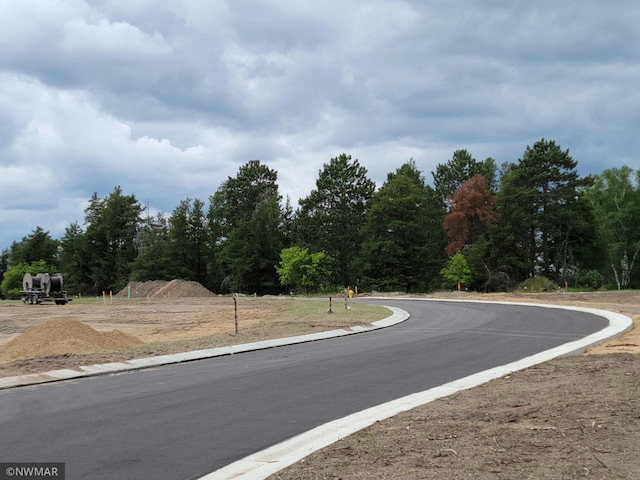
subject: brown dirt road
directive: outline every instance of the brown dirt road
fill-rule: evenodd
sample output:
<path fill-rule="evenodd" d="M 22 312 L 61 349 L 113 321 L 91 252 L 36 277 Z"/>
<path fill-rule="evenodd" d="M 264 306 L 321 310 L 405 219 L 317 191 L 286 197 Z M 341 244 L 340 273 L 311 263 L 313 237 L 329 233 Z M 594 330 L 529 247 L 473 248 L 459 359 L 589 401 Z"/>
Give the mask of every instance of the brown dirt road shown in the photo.
<path fill-rule="evenodd" d="M 355 479 L 482 478 L 517 479 L 558 478 L 640 479 L 640 329 L 635 329 L 619 339 L 593 349 L 586 355 L 557 359 L 437 401 L 376 424 L 316 453 L 272 477 L 286 479 Z M 4 376 L 203 348 L 363 324 L 381 317 L 380 313 L 334 309 L 340 315 L 326 315 L 326 308 L 290 315 L 290 300 L 242 298 L 240 313 L 241 334 L 235 335 L 232 301 L 228 298 L 208 297 L 168 299 L 97 299 L 60 306 L 30 306 L 0 302 L 0 376 Z M 33 354 L 33 344 L 22 343 L 22 354 L 7 352 L 7 347 L 29 328 L 55 319 L 82 323 L 105 335 L 114 334 L 110 341 L 129 335 L 145 343 L 139 346 L 129 344 L 116 352 L 95 347 L 77 355 L 69 351 L 38 356 Z M 437 297 L 577 305 L 621 312 L 640 322 L 640 291 L 581 294 L 498 295 L 441 294 Z M 68 338 L 60 344 L 74 345 L 74 338 Z M 94 334 L 82 328 L 75 335 Z"/>

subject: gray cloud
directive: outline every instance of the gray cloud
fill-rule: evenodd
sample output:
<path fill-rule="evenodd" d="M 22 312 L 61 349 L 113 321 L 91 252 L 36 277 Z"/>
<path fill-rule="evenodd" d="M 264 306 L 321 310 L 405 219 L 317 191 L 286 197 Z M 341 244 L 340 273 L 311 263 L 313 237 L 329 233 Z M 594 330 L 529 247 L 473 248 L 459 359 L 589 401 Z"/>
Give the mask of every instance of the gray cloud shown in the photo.
<path fill-rule="evenodd" d="M 94 191 L 105 197 L 118 185 L 155 209 L 169 212 L 185 197 L 206 199 L 247 160 L 259 159 L 278 171 L 282 194 L 296 199 L 308 195 L 323 164 L 344 151 L 359 159 L 379 186 L 390 172 L 412 157 L 429 181 L 437 163 L 446 162 L 457 148 L 466 148 L 479 160 L 491 155 L 499 162 L 518 160 L 528 145 L 545 136 L 570 149 L 583 175 L 626 164 L 640 169 L 635 125 L 639 125 L 640 7 L 629 0 L 608 4 L 592 0 L 580 2 L 488 2 L 357 1 L 293 2 L 183 0 L 171 2 L 112 0 L 35 0 L 0 3 L 0 16 L 5 20 L 0 40 L 0 144 L 0 249 L 41 226 L 58 238 L 72 221 L 82 221 L 85 203 Z"/>

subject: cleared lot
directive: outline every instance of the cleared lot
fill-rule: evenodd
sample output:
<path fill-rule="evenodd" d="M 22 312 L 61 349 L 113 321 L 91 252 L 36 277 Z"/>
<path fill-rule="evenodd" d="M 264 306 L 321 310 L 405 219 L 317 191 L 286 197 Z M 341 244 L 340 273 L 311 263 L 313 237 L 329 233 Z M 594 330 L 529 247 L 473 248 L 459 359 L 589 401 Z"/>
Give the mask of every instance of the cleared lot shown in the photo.
<path fill-rule="evenodd" d="M 275 478 L 553 478 L 640 478 L 640 336 L 635 329 L 623 337 L 593 350 L 589 355 L 559 359 L 453 396 L 380 423 L 309 457 L 297 465 L 278 474 Z M 0 345 L 6 345 L 30 327 L 55 318 L 81 322 L 100 332 L 110 332 L 117 329 L 146 343 L 116 352 L 67 353 L 13 360 L 0 353 L 4 365 L 0 373 L 7 375 L 105 361 L 237 343 L 366 323 L 387 316 L 385 312 L 356 304 L 346 311 L 341 300 L 334 300 L 333 314 L 328 314 L 328 299 L 316 302 L 274 298 L 239 298 L 240 333 L 235 335 L 233 299 L 213 297 L 186 297 L 181 298 L 108 299 L 93 299 L 61 307 L 49 306 L 36 307 L 19 304 L 0 304 Z M 439 296 L 485 300 L 539 302 L 586 306 L 625 313 L 637 322 L 640 314 L 640 294 L 636 292 L 604 292 L 595 294 L 487 295 L 478 296 L 453 294 Z"/>

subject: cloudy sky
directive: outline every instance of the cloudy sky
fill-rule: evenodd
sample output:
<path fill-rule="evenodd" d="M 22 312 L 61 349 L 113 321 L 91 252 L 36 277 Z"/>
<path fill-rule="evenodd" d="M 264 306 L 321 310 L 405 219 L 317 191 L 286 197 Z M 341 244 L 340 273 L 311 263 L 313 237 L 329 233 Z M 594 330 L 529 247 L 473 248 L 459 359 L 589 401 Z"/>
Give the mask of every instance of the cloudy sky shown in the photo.
<path fill-rule="evenodd" d="M 387 175 L 412 157 L 430 183 L 436 164 L 448 162 L 455 150 L 465 148 L 479 161 L 491 155 L 499 163 L 519 160 L 527 146 L 544 137 L 569 149 L 583 175 L 625 165 L 640 169 L 640 3 L 634 0 L 526 1 L 498 0 L 324 0 L 318 3 L 295 0 L 0 0 L 0 250 L 41 226 L 57 239 L 73 221 L 83 222 L 83 211 L 92 192 L 106 198 L 117 185 L 155 211 L 171 212 L 183 198 L 199 198 L 205 201 L 248 160 L 257 159 L 278 171 L 281 194 L 291 196 L 294 206 L 313 189 L 321 167 L 342 152 L 360 160 L 379 186 Z"/>

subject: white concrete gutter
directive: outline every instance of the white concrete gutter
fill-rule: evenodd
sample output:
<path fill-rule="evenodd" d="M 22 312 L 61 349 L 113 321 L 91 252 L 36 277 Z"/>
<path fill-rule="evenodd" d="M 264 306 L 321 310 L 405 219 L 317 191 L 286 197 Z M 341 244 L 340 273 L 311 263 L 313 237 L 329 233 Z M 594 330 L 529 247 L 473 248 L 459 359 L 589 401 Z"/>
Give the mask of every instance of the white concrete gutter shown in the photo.
<path fill-rule="evenodd" d="M 562 356 L 580 353 L 595 345 L 620 336 L 634 325 L 632 320 L 625 315 L 596 309 L 543 304 L 462 300 L 422 299 L 403 298 L 403 300 L 490 303 L 573 310 L 598 315 L 609 320 L 609 325 L 603 329 L 582 339 L 570 342 L 562 345 L 508 364 L 490 369 L 425 391 L 413 394 L 367 409 L 320 426 L 233 463 L 201 478 L 201 480 L 261 480 L 299 461 L 312 453 L 377 422 L 460 391 L 472 388 L 492 380 Z"/>
<path fill-rule="evenodd" d="M 0 389 L 73 379 L 90 376 L 118 373 L 146 368 L 210 358 L 301 343 L 311 342 L 336 337 L 361 333 L 391 326 L 404 321 L 409 318 L 409 314 L 403 310 L 392 307 L 385 307 L 392 311 L 392 315 L 382 320 L 374 322 L 369 326 L 355 326 L 348 329 L 340 329 L 304 335 L 208 349 L 187 352 L 175 354 L 136 359 L 126 361 L 92 365 L 10 377 L 0 378 Z"/>

